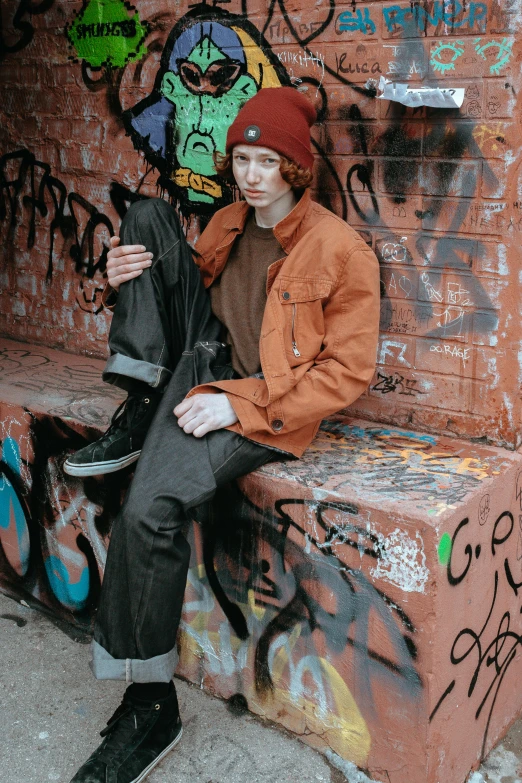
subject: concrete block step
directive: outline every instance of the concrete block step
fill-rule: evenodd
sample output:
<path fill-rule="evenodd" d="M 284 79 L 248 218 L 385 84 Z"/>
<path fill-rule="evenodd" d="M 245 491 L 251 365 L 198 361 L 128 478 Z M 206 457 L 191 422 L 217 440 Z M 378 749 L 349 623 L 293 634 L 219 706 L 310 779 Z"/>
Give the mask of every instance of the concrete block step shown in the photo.
<path fill-rule="evenodd" d="M 483 444 L 431 435 L 334 415 L 324 422 L 312 446 L 302 460 L 269 464 L 217 495 L 211 525 L 188 525 L 192 554 L 181 633 L 179 674 L 216 694 L 282 725 L 322 752 L 341 769 L 353 762 L 382 783 L 462 783 L 522 710 L 522 693 L 518 685 L 521 656 L 522 524 L 522 456 Z M 117 513 L 130 472 L 81 480 L 63 476 L 63 458 L 103 430 L 119 400 L 118 391 L 100 383 L 101 362 L 3 339 L 0 343 L 0 578 L 3 588 L 87 628 L 97 603 L 111 521 Z"/>

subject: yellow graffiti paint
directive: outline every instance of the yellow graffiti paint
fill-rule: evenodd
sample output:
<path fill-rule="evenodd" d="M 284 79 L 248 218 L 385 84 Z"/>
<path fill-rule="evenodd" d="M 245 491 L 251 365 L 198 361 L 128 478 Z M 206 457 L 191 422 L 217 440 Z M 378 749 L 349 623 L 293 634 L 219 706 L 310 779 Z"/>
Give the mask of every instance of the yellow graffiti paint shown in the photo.
<path fill-rule="evenodd" d="M 487 470 L 481 461 L 477 459 L 473 458 L 463 458 L 456 472 L 460 474 L 466 473 L 470 473 L 475 475 L 477 479 L 482 480 L 488 478 L 489 474 Z M 472 463 L 476 463 L 477 467 L 472 467 Z"/>
<path fill-rule="evenodd" d="M 262 50 L 246 32 L 239 27 L 231 27 L 238 36 L 243 46 L 247 64 L 247 71 L 254 79 L 259 89 L 269 87 L 279 87 L 281 84 L 276 71 Z"/>
<path fill-rule="evenodd" d="M 274 659 L 272 676 L 276 685 L 274 696 L 275 705 L 267 707 L 266 714 L 274 713 L 274 706 L 279 705 L 275 712 L 278 716 L 278 720 L 282 722 L 280 709 L 282 705 L 291 719 L 291 725 L 298 721 L 304 723 L 302 733 L 311 733 L 316 735 L 337 754 L 361 767 L 367 764 L 371 746 L 371 736 L 366 723 L 346 683 L 331 663 L 323 658 L 317 658 L 323 677 L 323 684 L 327 685 L 330 697 L 329 702 L 333 702 L 326 715 L 317 703 L 307 696 L 301 695 L 298 699 L 294 699 L 286 688 L 281 685 L 282 675 L 281 662 L 286 663 L 287 655 L 281 647 L 276 656 L 282 659 L 277 667 Z M 276 670 L 280 673 L 276 681 Z"/>
<path fill-rule="evenodd" d="M 253 589 L 248 589 L 248 606 L 250 610 L 258 620 L 262 620 L 266 612 L 265 607 L 256 605 L 255 593 Z"/>
<path fill-rule="evenodd" d="M 186 188 L 190 188 L 197 192 L 202 192 L 214 198 L 220 198 L 222 195 L 222 188 L 210 178 L 196 173 L 189 168 L 178 168 L 171 177 L 174 182 L 180 187 Z"/>

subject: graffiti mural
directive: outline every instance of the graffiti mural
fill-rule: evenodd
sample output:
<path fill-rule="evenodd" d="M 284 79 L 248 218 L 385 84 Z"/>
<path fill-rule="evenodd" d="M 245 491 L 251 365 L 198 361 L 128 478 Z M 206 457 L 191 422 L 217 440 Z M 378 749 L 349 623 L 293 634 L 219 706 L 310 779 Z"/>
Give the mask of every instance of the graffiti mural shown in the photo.
<path fill-rule="evenodd" d="M 344 417 L 331 417 L 324 421 L 311 447 L 299 461 L 269 464 L 260 469 L 262 474 L 300 481 L 308 487 L 337 492 L 349 489 L 352 494 L 354 477 L 359 482 L 365 498 L 378 497 L 404 501 L 413 500 L 429 515 L 436 514 L 455 503 L 463 501 L 469 493 L 481 487 L 484 481 L 500 472 L 503 466 L 502 454 L 492 450 L 489 454 L 482 449 L 474 454 L 471 445 L 440 439 L 432 435 L 383 426 L 372 427 L 365 423 L 353 423 Z"/>
<path fill-rule="evenodd" d="M 102 310 L 101 295 L 104 285 L 103 279 L 108 249 L 108 239 L 114 232 L 112 221 L 76 192 L 68 192 L 64 183 L 52 174 L 50 165 L 36 159 L 27 149 L 3 155 L 0 159 L 0 222 L 4 227 L 8 255 L 14 256 L 14 234 L 22 219 L 23 214 L 29 214 L 26 243 L 29 251 L 35 247 L 37 218 L 48 218 L 48 252 L 46 274 L 46 281 L 51 282 L 56 258 L 55 245 L 59 233 L 63 241 L 59 254 L 71 260 L 75 273 L 80 277 L 76 299 L 79 309 L 97 314 Z M 99 229 L 102 225 L 106 229 L 101 236 Z"/>
<path fill-rule="evenodd" d="M 153 93 L 124 115 L 125 124 L 137 149 L 144 150 L 146 157 L 162 174 L 161 186 L 178 201 L 182 209 L 189 212 L 212 211 L 232 200 L 232 189 L 223 179 L 217 177 L 213 165 L 213 152 L 224 151 L 227 131 L 242 105 L 260 89 L 289 83 L 284 68 L 265 42 L 260 39 L 258 30 L 245 19 L 218 8 L 210 10 L 204 5 L 187 14 L 174 26 L 165 45 Z"/>
<path fill-rule="evenodd" d="M 28 348 L 22 344 L 10 343 L 0 346 L 0 377 L 4 386 L 8 385 L 14 403 L 18 394 L 23 394 L 28 407 L 41 407 L 44 400 L 47 413 L 52 417 L 78 420 L 86 427 L 109 427 L 112 412 L 122 400 L 123 393 L 116 387 L 109 386 L 101 380 L 101 363 L 95 366 L 83 357 L 67 356 L 61 361 L 61 355 L 44 348 Z M 50 390 L 56 389 L 53 395 Z"/>
<path fill-rule="evenodd" d="M 388 689 L 414 705 L 421 697 L 423 685 L 416 667 L 415 625 L 398 603 L 368 579 L 367 568 L 385 559 L 385 546 L 362 525 L 356 508 L 348 504 L 298 499 L 278 499 L 274 509 L 262 508 L 239 491 L 233 496 L 229 490 L 219 494 L 203 529 L 195 528 L 193 546 L 203 559 L 204 573 L 198 560 L 191 569 L 184 613 L 181 670 L 194 678 L 200 657 L 204 655 L 204 670 L 209 678 L 219 677 L 221 691 L 240 693 L 255 710 L 272 717 L 282 710 L 308 709 L 314 704 L 312 715 L 306 720 L 310 731 L 326 732 L 333 751 L 365 767 L 372 740 L 366 719 L 379 720 L 381 689 Z M 370 617 L 378 617 L 384 631 L 375 648 L 369 636 Z M 361 567 L 347 567 L 350 551 L 355 550 Z M 349 667 L 347 656 L 353 660 L 349 686 L 342 674 Z M 328 596 L 337 596 L 333 608 Z"/>
<path fill-rule="evenodd" d="M 484 558 L 490 556 L 493 564 L 490 575 L 491 583 L 487 601 L 483 606 L 477 621 L 459 630 L 452 642 L 449 657 L 454 675 L 440 695 L 430 716 L 430 721 L 435 721 L 440 710 L 447 701 L 451 702 L 459 677 L 465 678 L 466 696 L 473 706 L 475 720 L 484 723 L 481 757 L 485 757 L 491 744 L 489 733 L 494 716 L 505 688 L 510 669 L 519 657 L 522 640 L 522 630 L 520 624 L 522 576 L 519 546 L 513 544 L 519 535 L 522 506 L 520 492 L 520 471 L 516 480 L 515 514 L 510 510 L 503 510 L 485 529 L 487 536 L 483 544 L 483 536 L 473 536 L 474 520 L 467 517 L 461 520 L 451 537 L 444 532 L 439 549 L 440 563 L 446 566 L 448 585 L 461 591 L 473 572 L 484 570 Z M 480 502 L 478 518 L 481 528 L 488 523 L 490 504 L 489 495 L 485 495 Z"/>
<path fill-rule="evenodd" d="M 30 545 L 26 515 L 24 511 L 24 498 L 20 497 L 16 490 L 21 484 L 22 463 L 19 446 L 16 440 L 8 436 L 3 442 L 0 481 L 0 540 L 4 543 L 3 547 L 5 556 L 10 566 L 18 576 L 24 577 L 28 571 Z"/>
<path fill-rule="evenodd" d="M 16 594 L 49 608 L 68 622 L 89 628 L 93 611 L 97 603 L 105 559 L 106 539 L 110 524 L 119 507 L 125 478 L 120 477 L 106 482 L 94 479 L 83 482 L 66 480 L 61 468 L 65 454 L 87 443 L 86 435 L 59 420 L 2 406 L 0 477 L 0 583 Z"/>

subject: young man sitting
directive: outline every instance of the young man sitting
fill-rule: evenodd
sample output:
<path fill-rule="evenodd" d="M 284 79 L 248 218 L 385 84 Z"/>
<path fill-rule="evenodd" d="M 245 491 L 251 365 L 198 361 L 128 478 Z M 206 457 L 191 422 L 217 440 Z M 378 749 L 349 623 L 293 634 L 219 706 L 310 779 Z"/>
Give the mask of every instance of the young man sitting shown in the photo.
<path fill-rule="evenodd" d="M 263 89 L 243 106 L 228 132 L 225 156 L 218 156 L 216 167 L 221 176 L 232 176 L 244 200 L 217 211 L 198 241 L 193 258 L 173 209 L 159 198 L 133 204 L 121 226 L 121 243 L 114 237 L 108 261 L 109 303 L 115 303 L 109 343 L 111 352 L 103 377 L 128 391 L 128 397 L 104 437 L 68 458 L 64 470 L 73 475 L 84 476 L 115 471 L 139 459 L 123 508 L 114 522 L 94 634 L 92 667 L 96 678 L 123 679 L 129 684 L 119 708 L 102 733 L 104 741 L 73 778 L 73 783 L 138 783 L 181 738 L 182 728 L 172 676 L 177 662 L 176 639 L 191 552 L 181 530 L 189 512 L 213 497 L 216 488 L 258 468 L 268 461 L 300 457 L 313 438 L 323 418 L 351 404 L 365 389 L 374 371 L 379 315 L 379 278 L 377 258 L 353 229 L 329 211 L 312 201 L 308 189 L 313 161 L 309 138 L 316 111 L 299 91 L 288 87 Z"/>

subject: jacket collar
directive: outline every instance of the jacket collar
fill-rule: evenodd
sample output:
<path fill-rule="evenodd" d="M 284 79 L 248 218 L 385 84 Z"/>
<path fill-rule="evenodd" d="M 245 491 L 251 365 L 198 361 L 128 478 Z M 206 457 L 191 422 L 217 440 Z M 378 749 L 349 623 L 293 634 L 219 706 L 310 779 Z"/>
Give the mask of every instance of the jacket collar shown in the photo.
<path fill-rule="evenodd" d="M 285 253 L 288 254 L 298 241 L 298 230 L 301 226 L 306 213 L 310 205 L 311 200 L 310 189 L 307 188 L 295 206 L 288 215 L 275 225 L 273 231 L 275 236 Z M 251 209 L 245 201 L 237 202 L 237 208 L 233 210 L 224 225 L 226 229 L 242 232 Z"/>

